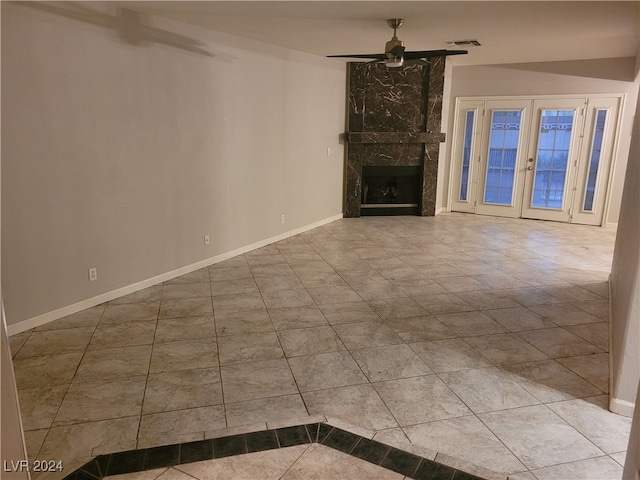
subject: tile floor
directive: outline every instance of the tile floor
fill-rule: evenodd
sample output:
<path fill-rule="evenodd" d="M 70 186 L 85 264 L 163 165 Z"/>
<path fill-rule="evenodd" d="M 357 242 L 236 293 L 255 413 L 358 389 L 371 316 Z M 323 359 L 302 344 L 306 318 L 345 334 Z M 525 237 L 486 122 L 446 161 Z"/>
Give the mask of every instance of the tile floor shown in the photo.
<path fill-rule="evenodd" d="M 10 338 L 29 455 L 34 459 L 64 459 L 67 474 L 96 455 L 197 440 L 321 417 L 339 426 L 343 422 L 359 434 L 486 477 L 522 480 L 620 478 L 631 421 L 607 411 L 608 369 L 608 280 L 615 230 L 538 221 L 455 214 L 434 217 L 373 217 L 341 220 L 56 321 Z M 149 478 L 205 478 L 194 473 L 173 469 L 149 474 Z M 291 455 L 302 459 L 312 448 Z M 35 478 L 62 478 L 59 473 Z"/>

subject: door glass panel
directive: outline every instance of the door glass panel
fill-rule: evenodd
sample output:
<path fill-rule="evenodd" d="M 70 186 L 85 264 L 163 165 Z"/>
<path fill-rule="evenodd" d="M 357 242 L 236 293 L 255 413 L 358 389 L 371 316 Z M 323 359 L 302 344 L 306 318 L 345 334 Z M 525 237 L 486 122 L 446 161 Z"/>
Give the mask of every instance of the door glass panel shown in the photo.
<path fill-rule="evenodd" d="M 522 114 L 521 110 L 496 110 L 492 112 L 487 168 L 485 184 L 484 203 L 492 204 L 509 205 L 513 204 L 513 195 L 516 163 Z"/>
<path fill-rule="evenodd" d="M 532 207 L 561 210 L 563 205 L 569 153 L 575 110 L 542 110 L 541 123 L 540 125 L 533 192 L 531 203 Z"/>
<path fill-rule="evenodd" d="M 596 119 L 592 142 L 589 167 L 586 184 L 584 201 L 583 202 L 583 211 L 589 212 L 593 211 L 596 183 L 601 156 L 601 152 L 603 141 L 607 110 L 603 109 L 596 110 Z"/>
<path fill-rule="evenodd" d="M 475 114 L 475 110 L 469 110 L 466 114 L 463 154 L 461 176 L 461 185 L 459 199 L 462 201 L 467 201 L 468 197 L 469 171 L 470 165 L 471 147 L 473 131 L 473 127 Z"/>

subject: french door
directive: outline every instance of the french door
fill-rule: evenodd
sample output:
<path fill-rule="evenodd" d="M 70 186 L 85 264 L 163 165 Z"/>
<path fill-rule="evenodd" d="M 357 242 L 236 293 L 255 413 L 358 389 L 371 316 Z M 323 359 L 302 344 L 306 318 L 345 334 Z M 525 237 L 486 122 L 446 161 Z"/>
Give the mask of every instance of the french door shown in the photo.
<path fill-rule="evenodd" d="M 610 166 L 612 161 L 621 97 L 559 98 L 527 99 L 459 99 L 457 103 L 454 137 L 451 210 L 491 215 L 551 220 L 599 225 L 603 219 Z"/>

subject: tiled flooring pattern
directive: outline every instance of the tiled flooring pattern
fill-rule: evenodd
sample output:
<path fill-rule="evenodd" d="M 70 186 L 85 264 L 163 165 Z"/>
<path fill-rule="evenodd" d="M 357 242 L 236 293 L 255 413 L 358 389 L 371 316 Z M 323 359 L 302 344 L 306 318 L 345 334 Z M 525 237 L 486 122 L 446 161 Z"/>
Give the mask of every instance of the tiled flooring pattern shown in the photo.
<path fill-rule="evenodd" d="M 376 217 L 344 219 L 11 337 L 12 350 L 29 452 L 34 459 L 67 458 L 68 469 L 77 468 L 93 455 L 215 437 L 223 429 L 248 429 L 312 415 L 325 415 L 356 425 L 379 441 L 496 471 L 518 480 L 562 478 L 620 478 L 631 420 L 607 412 L 608 366 L 608 279 L 615 232 L 609 229 L 547 222 L 448 213 L 436 217 Z"/>

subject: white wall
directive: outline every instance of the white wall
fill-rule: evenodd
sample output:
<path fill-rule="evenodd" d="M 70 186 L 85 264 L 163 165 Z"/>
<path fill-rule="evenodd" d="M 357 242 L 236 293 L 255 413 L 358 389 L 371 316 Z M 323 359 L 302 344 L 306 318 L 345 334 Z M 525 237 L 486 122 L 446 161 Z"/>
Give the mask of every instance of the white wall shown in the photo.
<path fill-rule="evenodd" d="M 578 61 L 478 66 L 463 66 L 451 68 L 449 113 L 447 119 L 447 129 L 448 135 L 446 155 L 446 161 L 440 164 L 439 178 L 448 180 L 450 173 L 451 148 L 455 113 L 455 98 L 460 97 L 555 95 L 563 94 L 627 94 L 617 158 L 615 162 L 609 207 L 607 214 L 607 222 L 613 224 L 618 222 L 621 197 L 638 90 L 634 80 L 635 58 L 619 58 Z M 449 193 L 447 182 L 440 182 L 438 193 L 438 208 L 448 208 Z"/>
<path fill-rule="evenodd" d="M 341 63 L 153 17 L 150 25 L 202 42 L 213 57 L 149 41 L 136 46 L 126 42 L 114 30 L 43 11 L 36 6 L 2 2 L 2 270 L 6 312 L 10 334 L 33 325 L 29 320 L 46 318 L 47 313 L 149 279 L 342 214 L 343 152 L 338 135 L 344 131 L 345 69 Z M 112 15 L 118 13 L 114 4 L 86 3 L 86 7 Z M 88 283 L 87 268 L 97 267 L 99 281 Z M 211 235 L 211 246 L 204 247 L 203 235 Z"/>

